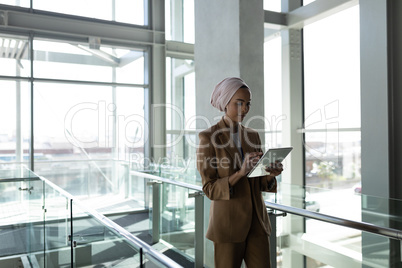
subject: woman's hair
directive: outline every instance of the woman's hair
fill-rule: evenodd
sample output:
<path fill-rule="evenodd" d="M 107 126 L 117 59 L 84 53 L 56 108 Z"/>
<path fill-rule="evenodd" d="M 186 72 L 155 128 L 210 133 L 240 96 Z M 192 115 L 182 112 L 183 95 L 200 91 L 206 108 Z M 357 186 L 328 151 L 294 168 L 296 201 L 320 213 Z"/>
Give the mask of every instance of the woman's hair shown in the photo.
<path fill-rule="evenodd" d="M 216 85 L 214 91 L 212 92 L 211 99 L 211 105 L 223 112 L 225 108 L 233 96 L 237 91 L 238 89 L 242 88 L 246 88 L 248 89 L 250 93 L 250 98 L 251 96 L 251 92 L 249 87 L 241 78 L 235 77 L 230 77 L 226 78 Z"/>

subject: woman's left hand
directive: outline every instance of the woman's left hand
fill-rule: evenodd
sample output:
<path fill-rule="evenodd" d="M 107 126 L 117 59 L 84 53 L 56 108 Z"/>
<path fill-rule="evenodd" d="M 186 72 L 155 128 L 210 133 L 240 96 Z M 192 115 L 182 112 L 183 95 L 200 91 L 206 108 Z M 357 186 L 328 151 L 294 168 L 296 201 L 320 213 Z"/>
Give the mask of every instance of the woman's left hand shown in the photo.
<path fill-rule="evenodd" d="M 274 163 L 272 163 L 266 167 L 266 171 L 270 173 L 270 176 L 277 176 L 281 174 L 283 170 L 283 165 L 278 161 Z"/>

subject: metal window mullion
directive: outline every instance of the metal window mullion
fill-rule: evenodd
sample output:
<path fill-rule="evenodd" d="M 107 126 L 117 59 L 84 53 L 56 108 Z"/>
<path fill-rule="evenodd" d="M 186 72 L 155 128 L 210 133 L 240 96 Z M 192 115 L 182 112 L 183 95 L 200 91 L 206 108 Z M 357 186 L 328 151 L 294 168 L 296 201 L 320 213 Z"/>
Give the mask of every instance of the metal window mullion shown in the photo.
<path fill-rule="evenodd" d="M 119 133 L 117 129 L 118 126 L 117 111 L 118 108 L 116 103 L 117 99 L 116 86 L 112 86 L 112 103 L 114 106 L 114 108 L 112 112 L 113 115 L 112 120 L 112 132 L 113 130 L 112 137 L 112 157 L 115 161 L 119 159 L 119 136 L 118 138 Z M 114 186 L 113 192 L 118 191 L 119 187 L 119 179 L 117 169 L 117 162 L 113 161 L 112 164 L 112 178 Z M 116 68 L 112 66 L 112 76 L 113 84 L 116 80 Z M 104 119 L 107 121 L 103 123 L 106 125 L 109 124 L 108 119 Z M 107 145 L 107 141 L 105 141 L 106 143 Z"/>
<path fill-rule="evenodd" d="M 16 83 L 16 162 L 21 162 L 22 164 L 23 158 L 22 134 L 21 113 L 21 81 L 17 80 Z M 18 64 L 16 64 L 16 73 L 19 77 L 20 73 L 20 68 Z"/>
<path fill-rule="evenodd" d="M 321 132 L 356 132 L 361 131 L 361 128 L 337 128 L 319 129 L 313 129 L 299 128 L 298 130 L 297 128 L 297 133 L 304 133 Z"/>
<path fill-rule="evenodd" d="M 152 68 L 151 59 L 151 49 L 152 48 L 148 47 L 144 54 L 144 81 L 146 85 L 148 86 L 144 88 L 144 116 L 145 120 L 148 124 L 148 129 L 146 126 L 144 129 L 144 134 L 143 132 L 144 137 L 150 137 L 151 133 L 151 131 L 150 127 L 152 122 L 151 121 L 151 92 L 149 88 L 149 84 L 152 79 L 152 73 L 151 66 Z M 150 140 L 149 138 L 145 140 L 144 147 L 144 156 L 146 159 L 150 159 L 151 151 L 151 138 Z"/>
<path fill-rule="evenodd" d="M 17 80 L 24 81 L 29 81 L 47 83 L 62 83 L 67 84 L 88 85 L 105 86 L 126 87 L 140 88 L 144 88 L 148 87 L 148 83 L 142 84 L 121 83 L 113 82 L 102 82 L 94 81 L 72 80 L 57 79 L 47 78 L 36 78 L 26 77 L 10 76 L 6 76 L 0 75 L 0 80 L 9 80 L 13 81 Z"/>
<path fill-rule="evenodd" d="M 30 143 L 29 152 L 30 158 L 29 156 L 30 164 L 30 168 L 33 172 L 34 170 L 34 83 L 33 79 L 34 75 L 33 52 L 34 51 L 33 46 L 33 34 L 30 34 L 29 38 L 30 50 L 30 64 L 31 68 L 30 77 L 30 92 L 31 96 L 30 101 L 30 117 L 31 115 L 30 122 Z M 31 2 L 31 6 L 32 8 L 32 4 Z"/>
<path fill-rule="evenodd" d="M 195 196 L 195 240 L 194 244 L 195 252 L 195 267 L 198 268 L 198 267 L 202 268 L 204 264 L 204 195 L 201 193 Z"/>
<path fill-rule="evenodd" d="M 161 215 L 162 212 L 161 207 L 161 200 L 162 200 L 161 196 L 162 192 L 160 188 L 161 184 L 163 183 L 154 182 L 153 184 L 152 182 L 153 195 L 152 200 L 153 198 L 152 205 L 152 242 L 155 243 L 159 242 L 160 237 Z"/>

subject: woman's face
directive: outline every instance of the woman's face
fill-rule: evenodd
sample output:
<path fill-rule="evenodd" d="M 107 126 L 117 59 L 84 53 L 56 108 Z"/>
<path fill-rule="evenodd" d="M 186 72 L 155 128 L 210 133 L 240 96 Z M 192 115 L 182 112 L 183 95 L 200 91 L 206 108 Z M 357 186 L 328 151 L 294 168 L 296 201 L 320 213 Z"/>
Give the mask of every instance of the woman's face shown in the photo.
<path fill-rule="evenodd" d="M 251 103 L 250 94 L 248 89 L 246 88 L 241 88 L 237 90 L 237 91 L 231 99 L 226 107 L 226 111 L 225 113 L 233 122 L 237 123 L 242 122 L 244 118 L 247 114 L 249 111 Z"/>

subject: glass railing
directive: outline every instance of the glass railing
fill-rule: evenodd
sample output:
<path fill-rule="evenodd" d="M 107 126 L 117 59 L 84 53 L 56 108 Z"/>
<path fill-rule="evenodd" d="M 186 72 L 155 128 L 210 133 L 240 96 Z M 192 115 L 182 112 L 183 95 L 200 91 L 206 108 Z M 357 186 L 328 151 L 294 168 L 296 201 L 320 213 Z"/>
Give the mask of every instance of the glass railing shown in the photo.
<path fill-rule="evenodd" d="M 0 208 L 0 239 L 1 243 L 0 258 L 0 267 L 16 267 L 15 263 L 27 262 L 32 267 L 182 267 L 97 211 L 90 208 L 67 192 L 48 180 L 24 168 L 20 168 L 16 170 L 1 170 L 0 175 L 0 195 L 1 199 Z"/>
<path fill-rule="evenodd" d="M 278 182 L 278 194 L 268 193 L 263 193 L 264 198 L 267 202 L 267 208 L 271 207 L 270 216 L 275 231 L 271 237 L 271 244 L 275 245 L 270 256 L 277 256 L 274 267 L 394 267 L 398 257 L 393 256 L 392 251 L 399 250 L 399 246 L 402 235 L 400 225 L 402 218 L 395 210 L 401 207 L 400 200 L 395 200 L 357 194 L 354 189 L 326 189 L 314 187 L 305 187 Z M 205 267 L 213 267 L 213 258 L 212 243 L 204 238 L 210 201 L 202 196 L 201 187 L 196 185 L 189 186 L 174 178 L 185 176 L 173 169 L 166 172 L 156 168 L 156 172 L 149 171 L 145 174 L 141 172 L 131 171 L 131 175 L 138 179 L 143 178 L 153 181 L 152 186 L 159 188 L 151 195 L 150 218 L 154 217 L 153 222 L 154 226 L 153 233 L 159 232 L 158 241 L 162 241 L 195 263 L 201 258 Z M 196 244 L 198 232 L 203 242 L 202 248 Z M 204 205 L 197 206 L 197 201 Z M 384 210 L 387 206 L 393 209 Z M 158 212 L 156 217 L 153 209 Z"/>
<path fill-rule="evenodd" d="M 172 179 L 151 174 L 152 172 L 145 173 L 137 171 L 131 171 L 130 176 L 139 180 L 146 180 L 149 194 L 149 208 L 150 230 L 152 237 L 154 243 L 158 243 L 160 247 L 164 248 L 166 255 L 177 261 L 185 267 L 203 267 L 203 250 L 204 246 L 203 221 L 204 200 L 201 187 Z"/>
<path fill-rule="evenodd" d="M 360 194 L 351 189 L 330 190 L 279 183 L 279 190 L 277 194 L 265 194 L 266 206 L 277 212 L 285 212 L 288 216 L 274 218 L 276 226 L 278 267 L 398 267 L 401 263 L 400 253 L 395 254 L 395 251 L 400 252 L 400 241 L 402 237 L 401 225 L 402 219 L 400 211 L 402 201 Z"/>
<path fill-rule="evenodd" d="M 125 247 L 115 256 L 124 263 L 136 263 L 139 255 L 143 257 L 141 263 L 155 261 L 151 255 L 136 253 L 140 247 L 131 245 L 130 238 L 134 237 L 183 266 L 188 267 L 213 267 L 213 244 L 205 236 L 208 220 L 210 200 L 203 195 L 200 183 L 186 183 L 194 179 L 194 174 L 181 168 L 153 165 L 139 171 L 124 161 L 96 161 L 100 169 L 92 167 L 90 172 L 80 171 L 81 177 L 71 186 L 66 179 L 61 184 L 67 188 L 77 184 L 86 186 L 75 190 L 74 198 L 56 186 L 58 169 L 53 170 L 54 183 L 35 175 L 29 180 L 22 178 L 13 180 L 5 179 L 0 181 L 2 204 L 15 208 L 8 211 L 7 217 L 0 217 L 1 226 L 24 226 L 32 231 L 25 238 L 25 247 L 16 252 L 28 252 L 40 263 L 54 261 L 56 252 L 58 261 L 70 258 L 70 262 L 80 261 L 77 265 L 85 265 L 91 261 L 93 266 L 100 261 L 104 262 L 111 245 Z M 402 201 L 363 195 L 351 189 L 327 189 L 294 185 L 278 182 L 278 194 L 262 193 L 268 208 L 272 209 L 270 216 L 275 232 L 271 236 L 272 256 L 277 256 L 274 267 L 390 267 L 396 263 L 400 246 L 402 217 L 399 213 Z M 37 240 L 43 232 L 47 240 Z M 63 177 L 68 178 L 68 171 L 62 171 Z M 72 250 L 73 260 L 70 255 L 71 245 L 77 245 Z M 114 259 L 107 263 L 115 266 Z M 73 218 L 73 231 L 69 230 Z M 103 189 L 98 185 L 109 185 Z M 114 227 L 109 228 L 105 221 Z M 60 166 L 72 164 L 66 162 Z M 94 180 L 96 184 L 91 188 Z"/>

